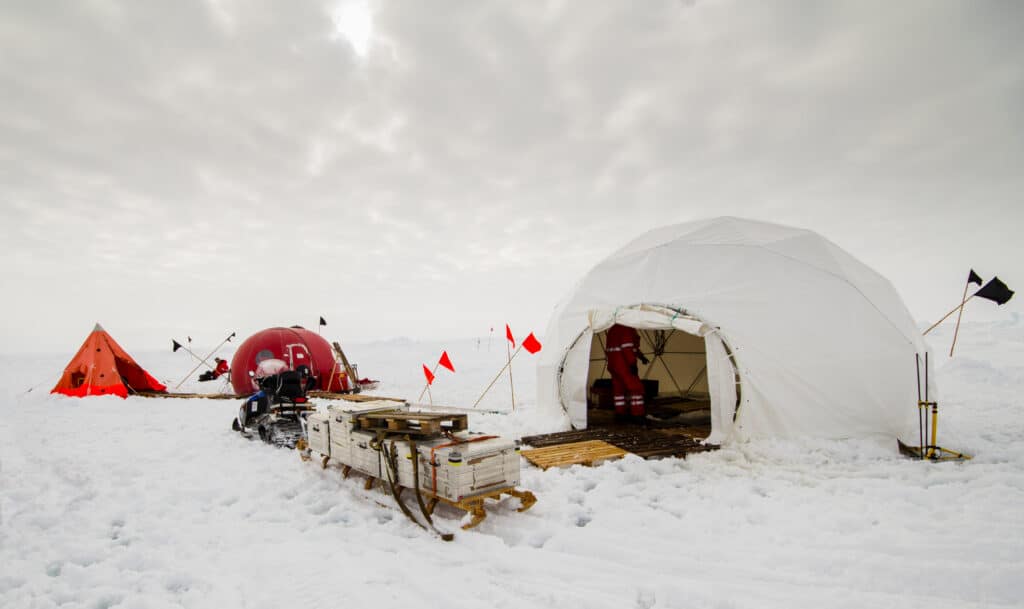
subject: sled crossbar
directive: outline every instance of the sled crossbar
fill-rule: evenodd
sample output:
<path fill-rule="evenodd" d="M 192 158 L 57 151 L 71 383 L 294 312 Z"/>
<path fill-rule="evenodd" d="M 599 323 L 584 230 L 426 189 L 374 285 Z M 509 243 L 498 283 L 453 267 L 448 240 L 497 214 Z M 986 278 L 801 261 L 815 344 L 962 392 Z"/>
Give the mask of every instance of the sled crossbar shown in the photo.
<path fill-rule="evenodd" d="M 520 499 L 521 504 L 517 511 L 523 512 L 531 508 L 537 500 L 534 494 L 527 490 L 518 490 L 513 487 L 507 487 L 465 498 L 459 501 L 453 501 L 436 495 L 426 490 L 421 491 L 424 497 L 428 498 L 425 511 L 431 515 L 439 502 L 464 511 L 473 516 L 469 523 L 462 525 L 461 529 L 468 530 L 478 525 L 487 517 L 484 508 L 485 500 L 490 499 L 498 501 L 506 494 Z"/>

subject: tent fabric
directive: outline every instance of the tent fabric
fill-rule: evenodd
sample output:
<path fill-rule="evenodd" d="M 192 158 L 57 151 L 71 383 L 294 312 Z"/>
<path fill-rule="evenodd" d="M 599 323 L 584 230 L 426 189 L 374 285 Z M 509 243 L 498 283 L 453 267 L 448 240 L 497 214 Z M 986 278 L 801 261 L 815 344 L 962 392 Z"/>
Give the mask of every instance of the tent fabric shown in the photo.
<path fill-rule="evenodd" d="M 93 330 L 85 340 L 79 350 L 66 367 L 61 378 L 51 392 L 76 397 L 82 397 L 98 395 L 116 395 L 126 399 L 128 392 L 141 390 L 163 392 L 167 388 L 146 371 L 97 323 Z"/>
<path fill-rule="evenodd" d="M 241 395 L 248 395 L 260 389 L 250 376 L 250 372 L 256 373 L 260 363 L 271 358 L 283 361 L 289 369 L 296 369 L 300 366 L 306 365 L 317 380 L 316 388 L 328 391 L 341 391 L 350 388 L 343 367 L 337 362 L 333 348 L 327 340 L 315 333 L 298 326 L 269 328 L 260 331 L 245 339 L 234 353 L 231 363 L 231 382 L 235 392 Z"/>
<path fill-rule="evenodd" d="M 615 322 L 647 328 L 680 328 L 697 336 L 715 336 L 722 346 L 706 343 L 709 365 L 708 384 L 713 404 L 718 400 L 719 436 L 723 441 L 760 437 L 917 437 L 917 389 L 914 356 L 927 350 L 917 326 L 889 281 L 813 231 L 756 221 L 725 217 L 664 227 L 643 234 L 592 268 L 557 307 L 550 321 L 538 370 L 538 406 L 564 410 L 575 428 L 585 427 L 589 355 L 593 333 Z M 739 401 L 733 426 L 726 425 L 730 376 Z M 701 335 L 701 324 L 712 330 Z"/>

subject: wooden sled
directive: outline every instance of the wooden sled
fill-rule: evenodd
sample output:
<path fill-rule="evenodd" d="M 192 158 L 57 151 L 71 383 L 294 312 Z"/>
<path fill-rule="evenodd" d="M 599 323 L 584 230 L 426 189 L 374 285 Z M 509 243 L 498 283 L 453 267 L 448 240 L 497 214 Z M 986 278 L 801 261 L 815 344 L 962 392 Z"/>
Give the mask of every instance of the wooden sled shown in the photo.
<path fill-rule="evenodd" d="M 505 487 L 456 501 L 439 496 L 426 489 L 420 489 L 421 497 L 426 499 L 426 513 L 432 516 L 437 504 L 442 503 L 471 514 L 471 521 L 461 527 L 465 531 L 477 526 L 486 519 L 485 502 L 489 499 L 500 502 L 502 495 L 508 495 L 520 499 L 521 505 L 516 511 L 523 512 L 531 508 L 537 501 L 536 496 L 530 491 L 517 489 L 513 487 Z M 386 480 L 365 475 L 364 490 L 371 490 L 376 484 L 388 490 L 388 484 Z M 303 441 L 303 448 L 299 450 L 299 456 L 304 461 L 310 461 L 312 457 Z M 349 478 L 354 469 L 350 465 L 341 464 L 341 472 L 344 479 Z M 326 469 L 330 460 L 330 456 L 321 456 L 321 468 Z M 406 487 L 397 487 L 399 496 L 395 498 L 401 501 L 401 495 L 408 491 L 414 491 Z"/>

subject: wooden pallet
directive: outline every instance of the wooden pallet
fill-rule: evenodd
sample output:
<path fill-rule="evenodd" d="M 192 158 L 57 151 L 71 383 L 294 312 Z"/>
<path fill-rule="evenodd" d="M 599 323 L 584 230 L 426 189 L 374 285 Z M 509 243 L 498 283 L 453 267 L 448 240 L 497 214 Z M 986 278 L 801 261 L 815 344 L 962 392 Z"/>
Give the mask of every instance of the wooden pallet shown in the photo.
<path fill-rule="evenodd" d="M 392 401 L 404 404 L 405 400 L 401 398 L 368 395 L 353 393 L 345 393 L 331 392 L 320 390 L 312 390 L 306 393 L 310 397 L 335 400 L 341 400 L 360 403 L 364 402 L 381 400 L 388 401 Z"/>
<path fill-rule="evenodd" d="M 427 413 L 423 412 L 413 413 L 402 411 L 385 411 L 357 415 L 356 420 L 359 428 L 368 431 L 382 431 L 388 434 L 407 434 L 421 436 L 437 435 L 446 432 L 453 432 L 464 431 L 468 429 L 468 414 Z"/>
<path fill-rule="evenodd" d="M 692 429 L 683 427 L 663 428 L 649 428 L 632 426 L 612 427 L 601 427 L 524 437 L 521 440 L 523 444 L 538 448 L 557 446 L 594 440 L 599 440 L 646 459 L 669 457 L 684 457 L 688 454 L 716 450 L 718 446 L 702 444 Z"/>
<path fill-rule="evenodd" d="M 584 441 L 551 445 L 547 447 L 521 451 L 521 455 L 533 464 L 545 470 L 551 467 L 560 467 L 578 464 L 590 466 L 594 466 L 607 460 L 620 458 L 627 454 L 625 450 L 601 440 Z"/>

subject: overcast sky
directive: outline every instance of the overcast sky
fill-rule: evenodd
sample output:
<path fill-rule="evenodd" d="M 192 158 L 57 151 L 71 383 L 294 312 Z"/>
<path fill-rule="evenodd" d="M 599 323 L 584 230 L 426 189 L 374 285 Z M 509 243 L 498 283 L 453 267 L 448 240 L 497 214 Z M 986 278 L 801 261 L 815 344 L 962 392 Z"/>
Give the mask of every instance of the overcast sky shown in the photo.
<path fill-rule="evenodd" d="M 543 329 L 553 306 L 588 268 L 638 234 L 656 226 L 719 215 L 734 215 L 813 228 L 892 280 L 917 320 L 933 320 L 957 303 L 969 268 L 1024 288 L 1024 2 L 769 2 L 712 0 L 301 2 L 226 0 L 155 2 L 6 0 L 0 9 L 0 264 L 2 351 L 74 351 L 97 320 L 130 350 L 165 346 L 173 336 L 213 345 L 233 329 L 243 336 L 266 326 L 328 322 L 327 333 L 347 341 L 475 336 L 508 320 L 517 332 Z M 1018 297 L 1000 310 L 987 301 L 970 304 L 968 319 L 1024 310 Z"/>

